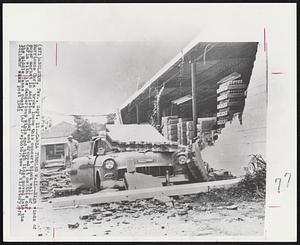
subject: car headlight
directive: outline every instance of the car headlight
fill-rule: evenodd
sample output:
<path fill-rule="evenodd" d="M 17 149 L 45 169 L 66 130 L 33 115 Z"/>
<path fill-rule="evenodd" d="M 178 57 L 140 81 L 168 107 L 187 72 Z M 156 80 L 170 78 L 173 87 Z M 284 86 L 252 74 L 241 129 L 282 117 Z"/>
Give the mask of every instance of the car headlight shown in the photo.
<path fill-rule="evenodd" d="M 109 170 L 114 168 L 115 164 L 114 160 L 108 159 L 110 160 L 106 160 L 104 163 L 104 167 L 107 169 L 109 169 Z"/>
<path fill-rule="evenodd" d="M 178 163 L 181 165 L 185 164 L 187 161 L 187 157 L 182 155 L 178 157 Z"/>

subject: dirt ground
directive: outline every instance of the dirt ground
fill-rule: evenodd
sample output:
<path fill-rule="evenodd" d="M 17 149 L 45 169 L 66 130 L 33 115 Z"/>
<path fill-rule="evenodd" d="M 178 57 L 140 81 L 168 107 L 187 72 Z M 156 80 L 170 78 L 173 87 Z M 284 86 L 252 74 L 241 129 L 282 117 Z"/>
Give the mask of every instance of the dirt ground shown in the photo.
<path fill-rule="evenodd" d="M 258 199 L 254 198 L 247 200 L 244 198 L 234 198 L 227 194 L 222 196 L 220 193 L 202 194 L 176 197 L 172 198 L 164 197 L 160 197 L 148 200 L 138 200 L 136 201 L 104 204 L 97 206 L 81 206 L 72 208 L 56 209 L 52 208 L 51 203 L 47 202 L 40 203 L 42 208 L 39 214 L 39 235 L 41 239 L 52 239 L 82 237 L 100 237 L 98 239 L 112 237 L 136 237 L 151 238 L 187 236 L 189 237 L 210 236 L 263 236 L 264 230 L 264 199 Z"/>

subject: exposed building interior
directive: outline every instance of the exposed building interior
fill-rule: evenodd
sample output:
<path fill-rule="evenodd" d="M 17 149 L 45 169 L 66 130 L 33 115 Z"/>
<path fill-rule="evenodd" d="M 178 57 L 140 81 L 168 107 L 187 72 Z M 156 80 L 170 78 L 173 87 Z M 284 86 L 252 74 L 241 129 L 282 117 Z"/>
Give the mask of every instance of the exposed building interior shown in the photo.
<path fill-rule="evenodd" d="M 181 118 L 215 117 L 217 114 L 217 96 L 218 82 L 225 77 L 235 72 L 239 73 L 244 84 L 248 85 L 250 79 L 257 50 L 257 42 L 200 42 L 191 47 L 188 47 L 179 54 L 164 67 L 149 81 L 138 91 L 121 106 L 120 111 L 122 119 L 122 123 L 126 124 L 150 122 L 154 111 L 156 110 L 155 120 L 157 125 L 161 125 L 161 117 L 176 115 Z"/>

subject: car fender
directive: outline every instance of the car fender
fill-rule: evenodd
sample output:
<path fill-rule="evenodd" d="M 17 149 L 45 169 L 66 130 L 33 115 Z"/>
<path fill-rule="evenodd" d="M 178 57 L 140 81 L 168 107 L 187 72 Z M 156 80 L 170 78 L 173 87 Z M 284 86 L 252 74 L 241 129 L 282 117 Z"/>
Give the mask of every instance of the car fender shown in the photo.
<path fill-rule="evenodd" d="M 77 189 L 80 188 L 94 188 L 94 169 L 93 160 L 95 159 L 88 157 L 81 157 L 73 160 L 72 163 L 70 171 L 70 175 L 71 181 L 73 188 Z"/>

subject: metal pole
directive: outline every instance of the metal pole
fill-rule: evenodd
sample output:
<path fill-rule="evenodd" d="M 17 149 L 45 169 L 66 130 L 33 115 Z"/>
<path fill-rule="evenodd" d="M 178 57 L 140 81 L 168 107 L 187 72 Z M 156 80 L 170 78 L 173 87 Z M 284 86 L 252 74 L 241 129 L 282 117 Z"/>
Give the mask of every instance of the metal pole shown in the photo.
<path fill-rule="evenodd" d="M 157 111 L 156 124 L 159 125 L 160 125 L 160 97 L 158 93 L 156 102 L 157 104 L 157 109 L 156 107 Z"/>
<path fill-rule="evenodd" d="M 197 111 L 196 94 L 196 63 L 193 61 L 191 61 L 191 78 L 192 96 L 192 105 L 193 123 L 194 136 L 195 138 L 197 134 L 196 130 L 197 132 L 196 124 L 197 126 Z"/>
<path fill-rule="evenodd" d="M 139 124 L 139 107 L 137 103 L 136 106 L 136 123 Z"/>

